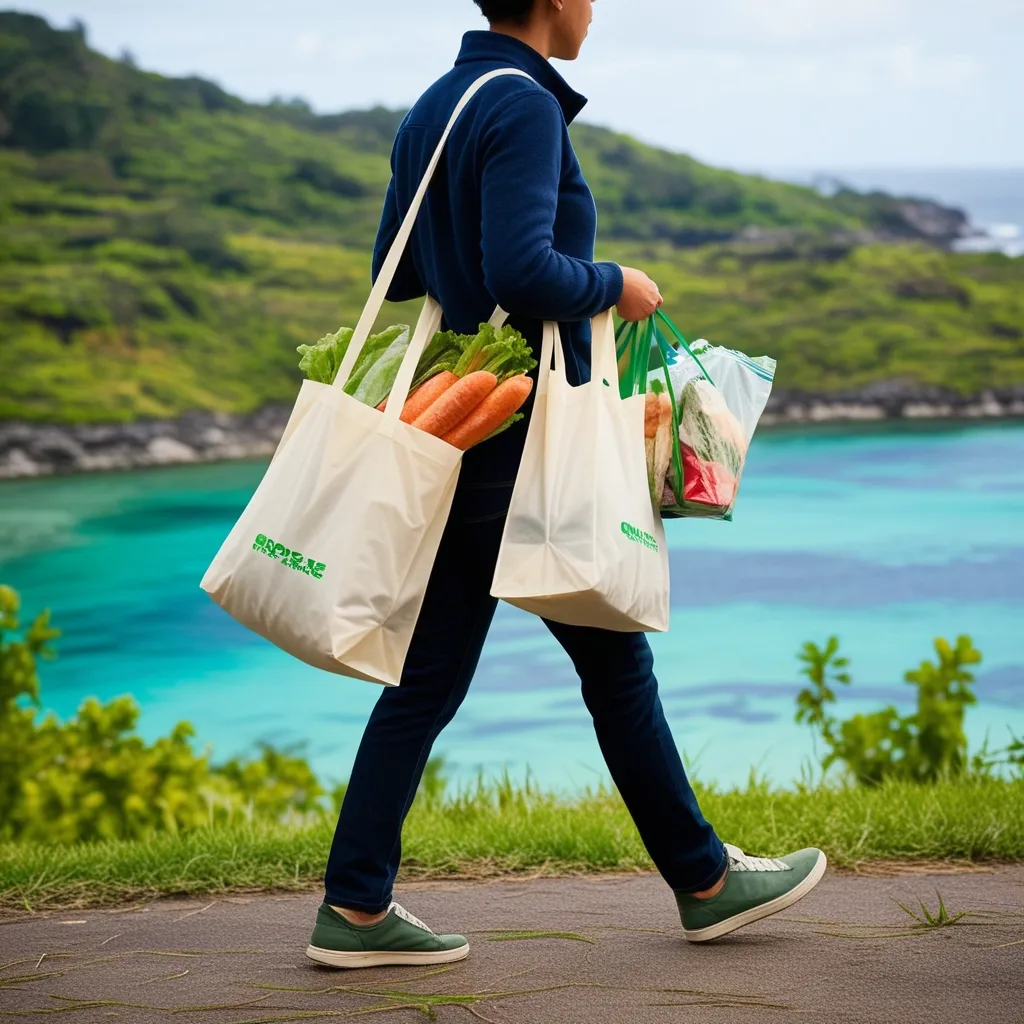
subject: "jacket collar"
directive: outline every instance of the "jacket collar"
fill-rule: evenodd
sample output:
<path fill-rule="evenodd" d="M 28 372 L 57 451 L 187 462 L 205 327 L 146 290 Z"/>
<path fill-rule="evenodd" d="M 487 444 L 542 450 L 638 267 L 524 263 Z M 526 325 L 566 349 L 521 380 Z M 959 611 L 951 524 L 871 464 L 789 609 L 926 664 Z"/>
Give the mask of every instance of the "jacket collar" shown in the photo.
<path fill-rule="evenodd" d="M 515 67 L 526 72 L 543 87 L 553 94 L 561 107 L 567 124 L 571 124 L 587 103 L 587 99 L 572 89 L 565 80 L 543 56 L 528 45 L 517 39 L 497 32 L 484 30 L 465 32 L 456 66 L 475 61 L 486 61 Z"/>

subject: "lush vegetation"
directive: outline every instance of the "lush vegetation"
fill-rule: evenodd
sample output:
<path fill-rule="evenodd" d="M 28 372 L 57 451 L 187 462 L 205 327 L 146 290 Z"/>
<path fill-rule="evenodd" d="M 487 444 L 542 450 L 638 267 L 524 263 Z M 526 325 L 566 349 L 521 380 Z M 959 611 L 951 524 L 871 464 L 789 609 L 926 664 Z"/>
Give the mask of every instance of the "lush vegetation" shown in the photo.
<path fill-rule="evenodd" d="M 0 15 L 0 419 L 92 421 L 173 415 L 192 408 L 244 411 L 293 398 L 298 380 L 295 347 L 355 320 L 366 292 L 368 254 L 388 176 L 388 152 L 399 114 L 382 110 L 318 117 L 300 103 L 251 106 L 200 79 L 166 79 L 91 52 L 82 31 L 56 31 L 32 15 Z M 602 256 L 647 265 L 661 284 L 674 318 L 691 333 L 780 359 L 779 387 L 831 391 L 898 376 L 967 392 L 1024 378 L 1024 262 L 997 256 L 953 255 L 924 245 L 912 203 L 845 192 L 828 199 L 808 189 L 720 171 L 595 127 L 580 126 L 574 138 L 601 208 Z M 879 232 L 905 243 L 855 245 Z M 744 242 L 742 232 L 755 227 L 772 241 Z M 384 321 L 408 320 L 413 311 L 388 308 Z"/>

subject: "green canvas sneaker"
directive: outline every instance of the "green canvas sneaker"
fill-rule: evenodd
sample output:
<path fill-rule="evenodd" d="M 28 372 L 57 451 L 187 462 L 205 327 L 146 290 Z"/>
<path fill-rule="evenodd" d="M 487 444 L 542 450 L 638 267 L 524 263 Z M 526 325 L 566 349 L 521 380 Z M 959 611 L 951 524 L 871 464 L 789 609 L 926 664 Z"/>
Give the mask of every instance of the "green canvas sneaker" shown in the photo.
<path fill-rule="evenodd" d="M 704 942 L 717 938 L 790 907 L 809 893 L 826 873 L 826 856 L 822 851 L 810 848 L 777 859 L 750 857 L 736 847 L 725 843 L 728 859 L 728 872 L 724 886 L 717 895 L 704 899 L 680 892 L 675 893 L 686 939 L 692 942 Z"/>
<path fill-rule="evenodd" d="M 465 958 L 469 952 L 469 944 L 462 935 L 436 935 L 422 922 L 393 901 L 385 918 L 377 924 L 366 926 L 352 924 L 327 904 L 322 904 L 318 910 L 316 923 L 306 955 L 319 963 L 338 968 L 357 968 L 400 965 L 432 965 L 449 963 Z"/>

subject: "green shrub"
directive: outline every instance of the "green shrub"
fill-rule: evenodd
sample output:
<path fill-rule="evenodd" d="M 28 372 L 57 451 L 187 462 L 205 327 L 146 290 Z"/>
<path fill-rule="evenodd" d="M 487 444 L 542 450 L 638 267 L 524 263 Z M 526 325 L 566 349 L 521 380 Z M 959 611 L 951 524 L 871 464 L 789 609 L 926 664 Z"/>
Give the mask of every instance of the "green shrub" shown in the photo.
<path fill-rule="evenodd" d="M 41 613 L 19 636 L 19 597 L 10 587 L 0 586 L 0 838 L 53 843 L 93 840 L 142 838 L 239 818 L 288 821 L 321 812 L 324 792 L 308 764 L 297 754 L 263 746 L 255 760 L 234 759 L 219 767 L 193 749 L 194 728 L 187 722 L 178 723 L 169 735 L 149 744 L 135 732 L 141 710 L 129 696 L 103 703 L 89 698 L 66 723 L 51 715 L 39 716 L 40 686 L 37 660 L 54 657 L 53 641 L 60 635 L 51 625 L 48 612 Z"/>
<path fill-rule="evenodd" d="M 850 686 L 849 660 L 839 654 L 839 640 L 832 636 L 824 647 L 807 642 L 799 656 L 811 685 L 798 694 L 796 720 L 811 725 L 828 749 L 821 761 L 825 773 L 838 762 L 857 783 L 874 786 L 888 780 L 930 783 L 972 771 L 983 774 L 1000 765 L 1024 766 L 1024 742 L 1014 738 L 1008 749 L 991 755 L 986 747 L 971 760 L 964 725 L 966 708 L 976 703 L 974 676 L 968 667 L 980 663 L 982 656 L 966 635 L 959 636 L 955 646 L 940 637 L 934 641 L 938 661 L 922 661 L 919 667 L 905 673 L 904 680 L 916 688 L 916 711 L 904 716 L 892 705 L 870 714 L 859 714 L 841 721 L 829 714 L 828 707 L 836 701 L 836 685 Z"/>
<path fill-rule="evenodd" d="M 51 715 L 40 716 L 39 661 L 57 656 L 52 642 L 60 636 L 45 611 L 22 630 L 18 593 L 0 584 L 0 839 L 47 844 L 140 839 L 207 826 L 253 822 L 309 826 L 338 813 L 347 788 L 344 782 L 327 792 L 299 750 L 283 750 L 261 743 L 257 758 L 235 758 L 219 766 L 193 749 L 194 728 L 187 722 L 179 722 L 169 735 L 149 744 L 135 732 L 141 710 L 130 696 L 103 703 L 90 697 L 66 723 Z M 428 760 L 418 794 L 418 803 L 431 809 L 442 805 L 447 785 L 442 757 Z"/>
<path fill-rule="evenodd" d="M 8 640 L 5 635 L 20 628 L 18 595 L 10 588 L 0 585 L 0 830 L 7 835 L 7 825 L 20 801 L 21 783 L 29 768 L 35 712 L 18 704 L 23 698 L 38 705 L 40 691 L 37 658 L 52 658 L 55 653 L 51 643 L 60 633 L 50 626 L 48 611 L 41 613 L 18 640 Z"/>
<path fill-rule="evenodd" d="M 318 779 L 306 760 L 296 752 L 283 751 L 264 743 L 259 746 L 261 757 L 256 760 L 233 759 L 214 771 L 229 788 L 231 801 L 241 800 L 248 817 L 279 819 L 320 813 L 323 808 L 321 799 L 325 792 Z"/>

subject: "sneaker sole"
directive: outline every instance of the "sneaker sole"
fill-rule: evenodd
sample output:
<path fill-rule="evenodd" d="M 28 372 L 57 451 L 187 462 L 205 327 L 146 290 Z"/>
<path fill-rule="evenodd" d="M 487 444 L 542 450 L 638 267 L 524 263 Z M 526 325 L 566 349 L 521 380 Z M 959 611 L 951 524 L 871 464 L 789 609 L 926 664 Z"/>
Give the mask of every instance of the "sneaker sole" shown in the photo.
<path fill-rule="evenodd" d="M 689 942 L 698 943 L 714 940 L 755 922 L 773 915 L 790 907 L 812 891 L 824 875 L 827 867 L 827 858 L 821 851 L 817 864 L 803 881 L 788 892 L 767 903 L 754 907 L 708 927 L 695 930 L 684 930 L 684 936 Z"/>
<path fill-rule="evenodd" d="M 468 943 L 454 949 L 435 952 L 383 951 L 335 951 L 310 945 L 306 951 L 307 957 L 321 964 L 335 968 L 350 969 L 385 966 L 425 966 L 451 963 L 467 958 L 470 948 Z"/>

